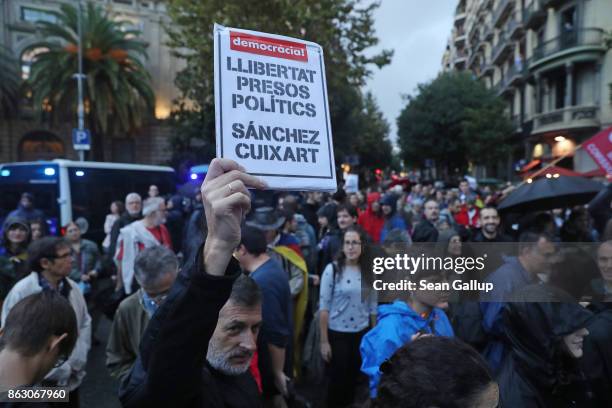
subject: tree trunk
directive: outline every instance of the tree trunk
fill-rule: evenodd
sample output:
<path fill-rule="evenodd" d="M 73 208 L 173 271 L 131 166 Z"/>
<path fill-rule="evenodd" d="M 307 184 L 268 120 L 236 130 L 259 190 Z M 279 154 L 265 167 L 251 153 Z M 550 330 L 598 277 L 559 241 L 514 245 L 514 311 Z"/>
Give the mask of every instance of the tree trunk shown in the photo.
<path fill-rule="evenodd" d="M 89 157 L 94 161 L 104 162 L 104 136 L 102 132 L 97 127 L 93 121 L 89 121 L 90 125 L 89 127 L 91 134 L 92 144 L 90 153 Z"/>

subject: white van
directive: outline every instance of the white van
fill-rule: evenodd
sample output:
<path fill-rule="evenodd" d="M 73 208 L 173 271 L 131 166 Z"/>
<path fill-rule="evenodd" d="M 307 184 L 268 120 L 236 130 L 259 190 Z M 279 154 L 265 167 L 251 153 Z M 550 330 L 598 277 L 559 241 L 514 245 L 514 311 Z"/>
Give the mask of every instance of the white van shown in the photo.
<path fill-rule="evenodd" d="M 116 200 L 123 201 L 129 192 L 138 192 L 145 200 L 149 185 L 154 184 L 158 186 L 161 196 L 176 192 L 175 171 L 170 167 L 134 164 L 63 160 L 63 158 L 49 161 L 21 162 L 0 164 L 0 220 L 4 219 L 8 213 L 17 208 L 22 192 L 31 192 L 34 196 L 34 206 L 45 213 L 52 234 L 56 234 L 59 229 L 70 221 L 83 216 L 89 223 L 88 237 L 99 244 L 104 238 L 103 225 L 111 203 Z"/>

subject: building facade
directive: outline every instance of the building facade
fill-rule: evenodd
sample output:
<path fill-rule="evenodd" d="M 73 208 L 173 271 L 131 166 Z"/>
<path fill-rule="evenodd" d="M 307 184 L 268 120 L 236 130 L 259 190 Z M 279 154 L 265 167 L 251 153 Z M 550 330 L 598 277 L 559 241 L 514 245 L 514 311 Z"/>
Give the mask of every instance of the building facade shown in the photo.
<path fill-rule="evenodd" d="M 164 2 L 157 0 L 97 0 L 93 2 L 106 10 L 112 18 L 127 22 L 126 29 L 136 29 L 142 32 L 140 38 L 147 43 L 148 58 L 143 62 L 152 78 L 152 85 L 155 95 L 155 115 L 148 120 L 145 126 L 132 135 L 116 135 L 104 138 L 104 156 L 107 161 L 159 164 L 166 163 L 170 156 L 168 127 L 163 122 L 169 117 L 173 100 L 180 95 L 174 84 L 175 75 L 184 67 L 184 62 L 171 54 L 171 50 L 165 45 L 168 39 L 163 26 L 169 22 Z M 0 119 L 0 162 L 61 158 L 76 159 L 79 154 L 72 148 L 71 131 L 77 122 L 55 125 L 35 120 L 33 108 L 24 100 L 17 118 Z M 28 77 L 33 54 L 23 51 L 33 43 L 41 40 L 34 22 L 41 20 L 54 21 L 54 16 L 49 11 L 58 10 L 62 3 L 78 4 L 77 0 L 4 0 L 0 6 L 0 45 L 8 48 L 19 61 L 23 80 Z"/>
<path fill-rule="evenodd" d="M 560 158 L 559 165 L 584 173 L 598 168 L 583 149 L 576 148 L 580 143 L 592 136 L 599 130 L 612 125 L 612 52 L 609 47 L 612 30 L 612 0 L 460 0 L 454 19 L 454 25 L 443 60 L 443 70 L 470 71 L 507 102 L 507 112 L 512 121 L 514 130 L 513 139 L 532 168 Z"/>

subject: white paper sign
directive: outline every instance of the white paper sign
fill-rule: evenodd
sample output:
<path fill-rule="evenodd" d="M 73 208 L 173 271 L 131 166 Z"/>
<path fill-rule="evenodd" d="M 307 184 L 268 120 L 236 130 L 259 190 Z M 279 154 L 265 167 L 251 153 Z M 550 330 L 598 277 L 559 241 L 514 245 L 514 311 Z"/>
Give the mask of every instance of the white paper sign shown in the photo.
<path fill-rule="evenodd" d="M 271 189 L 284 190 L 301 190 L 336 191 L 337 186 L 323 54 L 323 50 L 318 44 L 282 36 L 214 25 L 214 38 L 215 102 L 217 157 L 229 158 L 238 162 L 246 168 L 248 172 L 265 180 Z"/>
<path fill-rule="evenodd" d="M 359 175 L 357 174 L 348 174 L 346 175 L 345 176 L 345 181 L 344 190 L 348 193 L 357 193 L 359 189 Z"/>

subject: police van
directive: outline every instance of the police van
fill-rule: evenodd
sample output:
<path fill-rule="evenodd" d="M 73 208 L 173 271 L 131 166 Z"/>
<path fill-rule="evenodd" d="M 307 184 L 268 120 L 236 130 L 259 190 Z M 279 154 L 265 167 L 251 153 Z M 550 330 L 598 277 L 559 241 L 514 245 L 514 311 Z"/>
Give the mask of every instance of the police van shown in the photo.
<path fill-rule="evenodd" d="M 175 171 L 171 167 L 134 164 L 63 160 L 56 159 L 50 161 L 20 162 L 0 164 L 0 220 L 4 219 L 8 213 L 17 208 L 22 192 L 32 193 L 34 197 L 34 206 L 45 213 L 51 233 L 56 234 L 58 230 L 72 220 L 82 217 L 86 219 L 89 225 L 87 237 L 100 244 L 104 237 L 103 228 L 105 217 L 110 211 L 110 203 L 116 200 L 124 201 L 127 193 L 136 192 L 146 199 L 148 188 L 151 184 L 157 185 L 161 195 L 171 194 L 176 191 Z"/>

